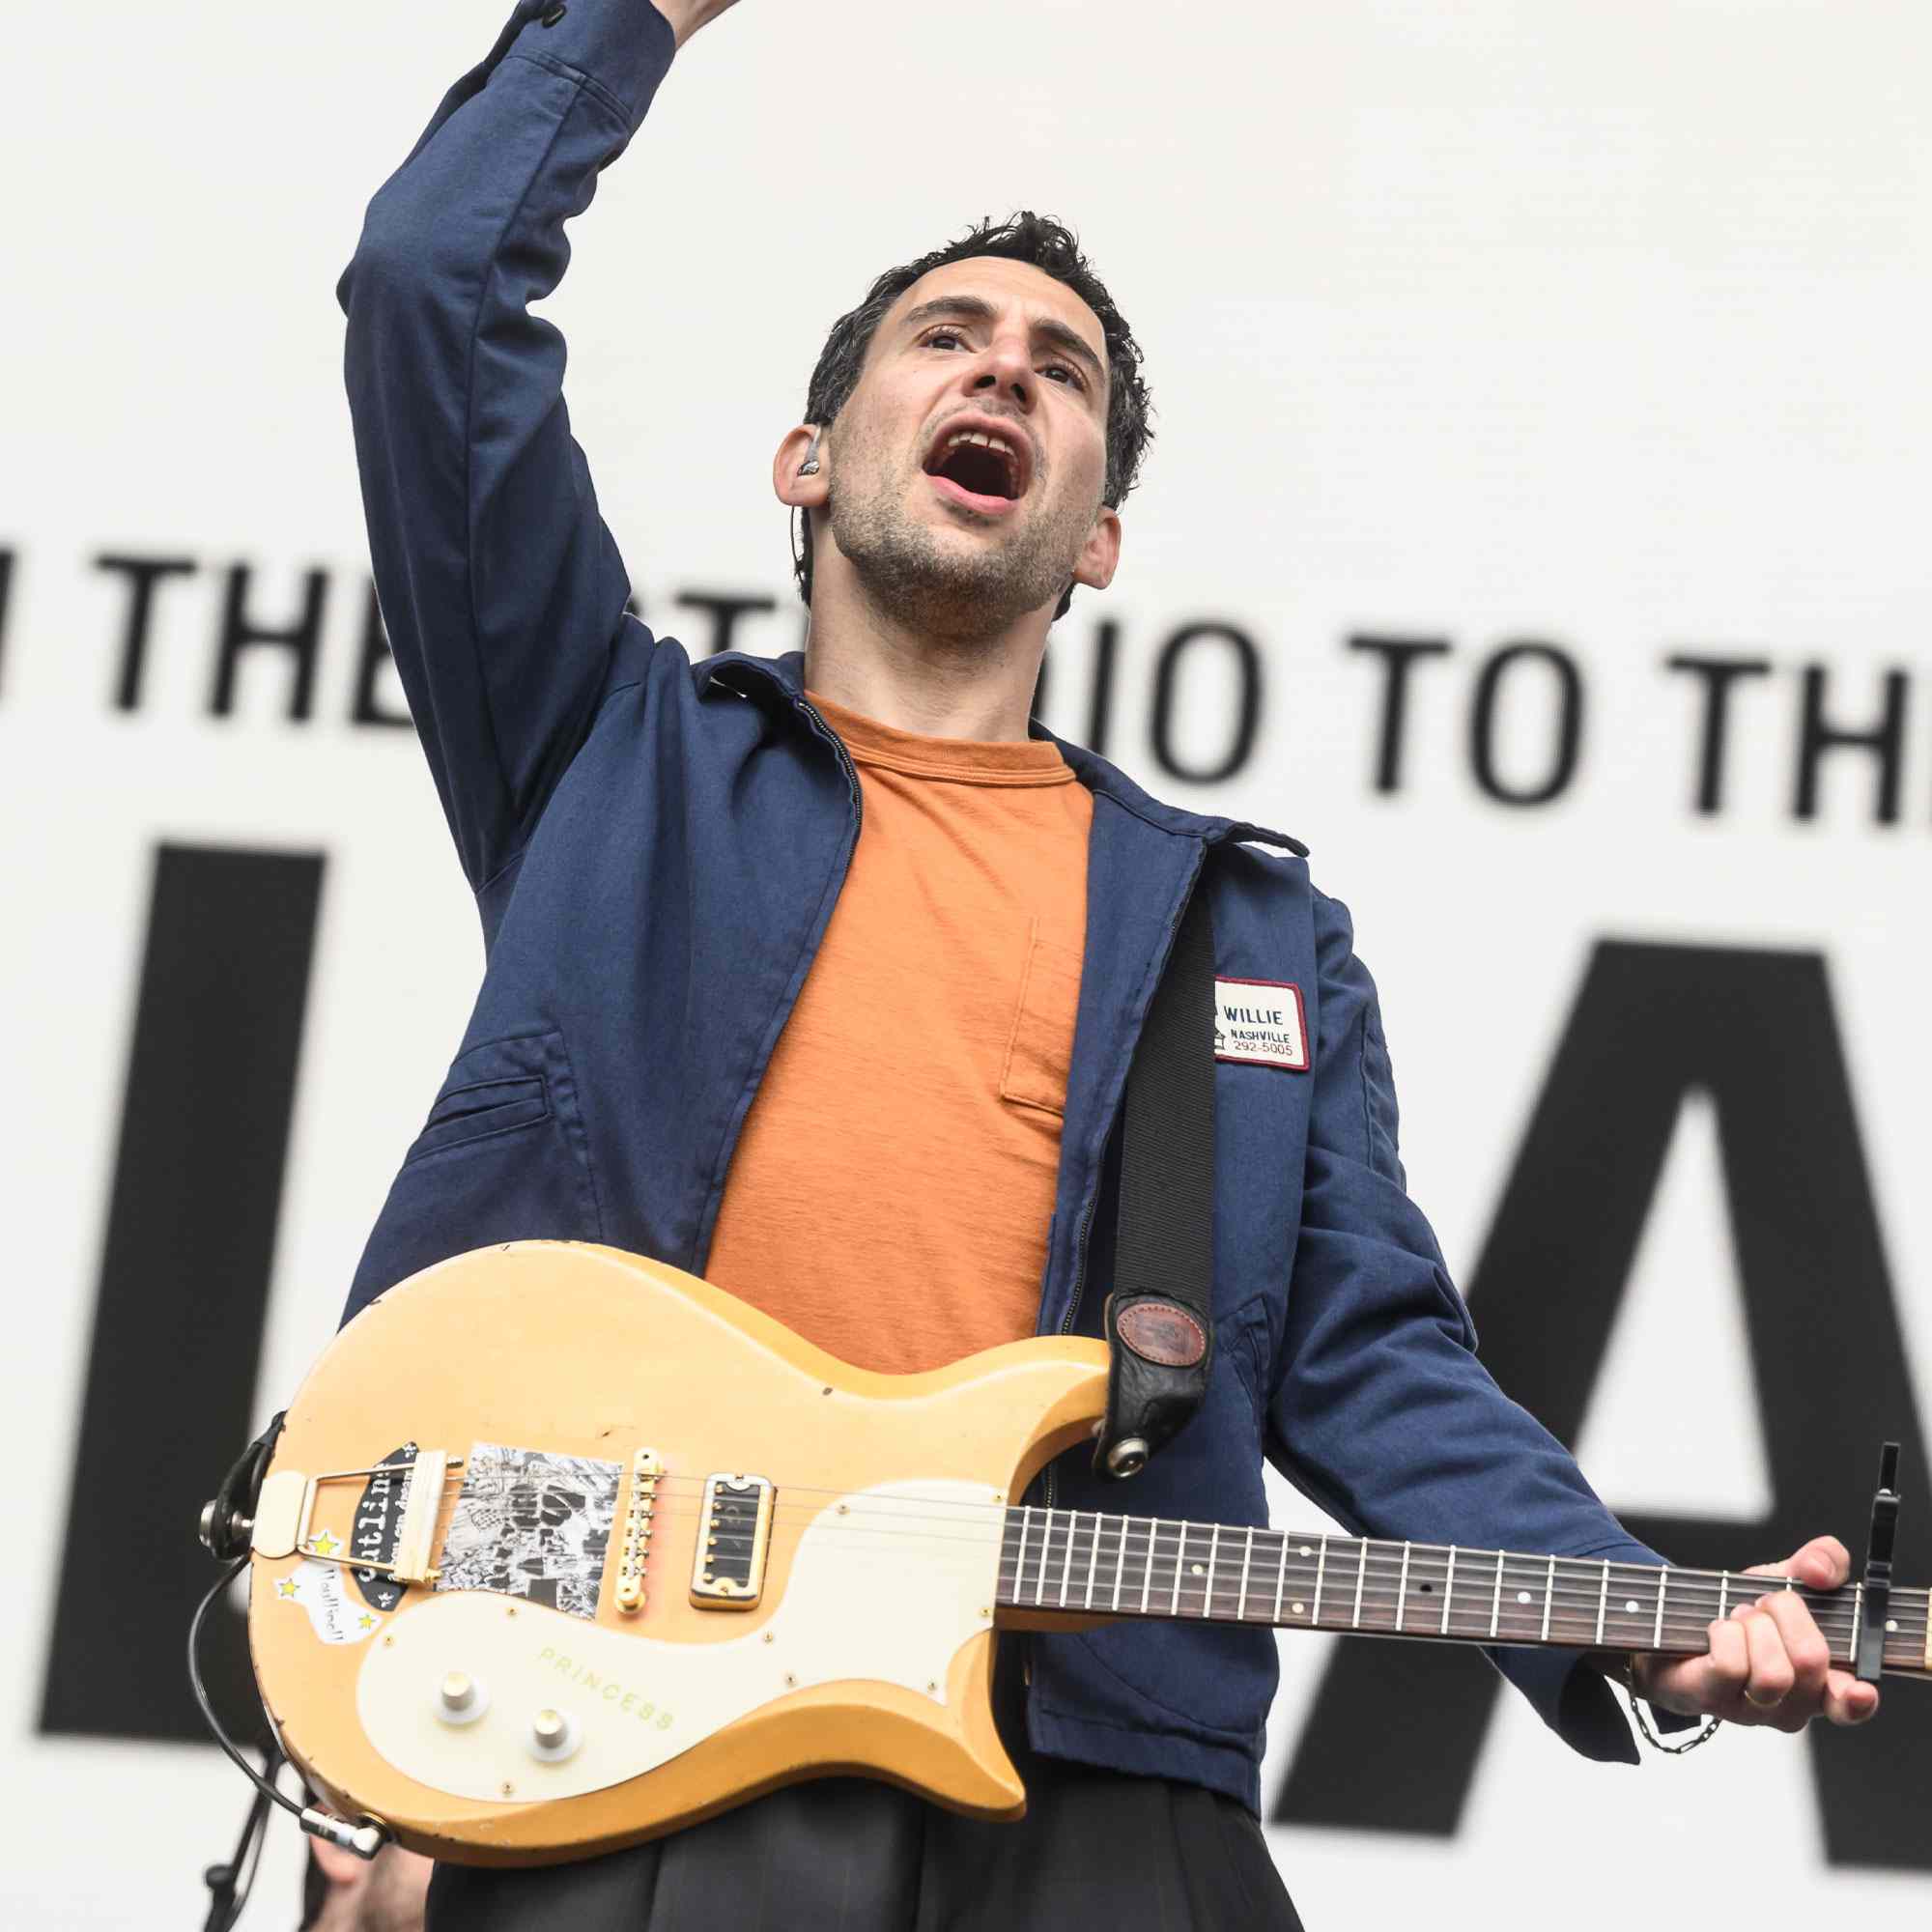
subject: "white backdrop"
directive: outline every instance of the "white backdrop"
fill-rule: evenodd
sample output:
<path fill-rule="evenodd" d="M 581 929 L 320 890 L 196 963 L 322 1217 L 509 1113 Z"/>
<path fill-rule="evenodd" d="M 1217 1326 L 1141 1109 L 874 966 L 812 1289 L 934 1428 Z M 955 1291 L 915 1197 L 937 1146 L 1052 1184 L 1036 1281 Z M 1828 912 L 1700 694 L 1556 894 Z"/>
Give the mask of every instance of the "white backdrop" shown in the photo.
<path fill-rule="evenodd" d="M 1048 722 L 1083 736 L 1094 625 L 1120 627 L 1111 753 L 1159 793 L 1296 832 L 1378 974 L 1402 1088 L 1410 1184 L 1467 1277 L 1594 942 L 1606 937 L 1824 953 L 1916 1386 L 1932 1391 L 1932 1240 L 1922 980 L 1932 776 L 1924 506 L 1932 497 L 1932 148 L 1922 102 L 1932 17 L 1908 0 L 1362 0 L 1339 9 L 990 0 L 964 13 L 855 0 L 751 0 L 682 53 L 643 131 L 576 229 L 577 264 L 551 310 L 572 339 L 572 412 L 650 619 L 702 650 L 705 621 L 673 601 L 693 588 L 776 598 L 738 641 L 773 653 L 797 642 L 782 516 L 765 478 L 827 327 L 880 269 L 1019 205 L 1073 221 L 1146 349 L 1159 429 L 1112 592 L 1079 594 L 1056 650 Z M 47 1475 L 16 1486 L 0 1690 L 14 1918 L 56 1925 L 198 1924 L 198 1866 L 225 1848 L 246 1794 L 211 1749 L 41 1735 L 38 1725 L 156 843 L 234 844 L 327 855 L 258 1400 L 266 1417 L 329 1331 L 364 1234 L 460 1035 L 481 962 L 475 922 L 413 736 L 349 723 L 366 563 L 331 294 L 368 197 L 500 21 L 480 0 L 361 10 L 102 5 L 12 19 L 1 136 L 12 240 L 0 544 L 14 559 L 0 627 L 0 904 L 5 904 L 9 1412 Z M 1453 1839 L 1272 1827 L 1271 1843 L 1311 1928 L 1524 1924 L 1552 1907 L 1590 1932 L 1736 1908 L 1925 1912 L 1925 1873 L 1827 1866 L 1804 1746 L 1742 1733 L 1639 1776 L 1583 1765 L 1507 1703 Z M 1753 1518 L 1770 1505 L 1711 1111 L 1687 1107 L 1578 1454 L 1613 1507 Z M 1499 805 L 1476 784 L 1467 745 L 1473 688 L 1490 652 L 1526 639 L 1568 652 L 1586 692 L 1575 780 L 1548 806 Z M 1247 632 L 1264 671 L 1259 738 L 1239 772 L 1204 787 L 1162 771 L 1149 734 L 1156 648 L 1185 622 Z M 241 562 L 263 622 L 293 617 L 307 569 L 328 574 L 313 718 L 292 723 L 282 654 L 245 654 L 233 716 L 208 715 L 224 573 Z M 1826 756 L 1813 817 L 1794 816 L 1804 666 L 1823 666 L 1832 718 L 1870 724 L 1889 671 L 1904 676 L 1896 822 L 1877 818 L 1873 755 Z M 1768 660 L 1735 694 L 1721 810 L 1697 813 L 1699 688 L 1663 660 L 1684 651 Z M 115 706 L 128 593 L 102 553 L 193 559 L 158 592 L 139 706 Z M 1383 673 L 1357 634 L 1448 640 L 1412 677 L 1400 788 L 1376 788 Z M 1520 787 L 1548 766 L 1551 681 L 1526 666 L 1501 687 L 1494 762 Z M 1198 766 L 1227 742 L 1226 653 L 1190 653 L 1173 749 Z M 1264 1788 L 1279 1781 L 1330 1640 L 1289 1637 Z M 251 1924 L 291 1921 L 297 1851 L 281 1828 Z M 1932 1581 L 1925 1496 L 1910 1496 L 1900 1574 Z M 1923 1690 L 1896 1686 L 1889 1717 L 1924 1726 Z M 1816 1403 L 1855 1411 L 1858 1386 L 1825 1386 Z"/>

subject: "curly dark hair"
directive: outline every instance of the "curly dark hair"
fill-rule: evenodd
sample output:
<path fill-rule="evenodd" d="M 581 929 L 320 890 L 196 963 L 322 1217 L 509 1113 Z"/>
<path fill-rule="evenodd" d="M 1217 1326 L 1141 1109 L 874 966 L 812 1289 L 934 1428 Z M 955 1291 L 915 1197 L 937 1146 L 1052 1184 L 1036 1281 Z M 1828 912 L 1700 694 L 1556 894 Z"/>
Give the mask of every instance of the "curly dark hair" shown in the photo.
<path fill-rule="evenodd" d="M 1051 218 L 1022 210 L 997 225 L 988 217 L 952 242 L 878 275 L 862 303 L 834 323 L 808 385 L 804 421 L 830 427 L 856 387 L 874 330 L 898 298 L 928 271 L 966 259 L 991 255 L 1030 264 L 1062 282 L 1083 299 L 1101 322 L 1109 374 L 1103 502 L 1117 511 L 1135 485 L 1147 447 L 1153 437 L 1150 390 L 1138 372 L 1144 356 L 1127 325 L 1081 251 L 1076 234 Z M 802 600 L 810 608 L 812 568 L 811 516 L 806 513 L 802 549 L 794 552 L 794 569 Z M 1056 621 L 1066 613 L 1071 598 L 1070 586 L 1054 613 Z"/>

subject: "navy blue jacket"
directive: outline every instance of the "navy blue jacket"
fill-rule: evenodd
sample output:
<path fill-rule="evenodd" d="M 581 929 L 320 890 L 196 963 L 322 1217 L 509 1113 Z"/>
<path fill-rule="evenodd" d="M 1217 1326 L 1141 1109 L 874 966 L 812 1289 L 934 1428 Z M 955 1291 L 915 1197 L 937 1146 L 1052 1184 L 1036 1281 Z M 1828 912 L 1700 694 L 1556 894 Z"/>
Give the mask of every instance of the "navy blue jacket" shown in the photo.
<path fill-rule="evenodd" d="M 642 0 L 576 0 L 551 28 L 527 0 L 485 61 L 453 87 L 409 159 L 376 196 L 340 294 L 348 318 L 347 374 L 377 580 L 397 665 L 482 919 L 487 970 L 461 1049 L 384 1206 L 349 1295 L 349 1313 L 399 1279 L 450 1254 L 513 1237 L 605 1241 L 702 1274 L 737 1134 L 831 914 L 861 827 L 861 792 L 844 748 L 800 692 L 800 662 L 724 654 L 697 664 L 624 611 L 629 583 L 565 416 L 562 339 L 527 307 L 554 288 L 568 260 L 563 228 L 639 127 L 674 50 L 667 22 Z M 1135 1513 L 1264 1523 L 1263 1454 L 1321 1508 L 1363 1534 L 1655 1563 L 1598 1501 L 1562 1447 L 1491 1381 L 1430 1228 L 1404 1189 L 1391 1074 L 1371 978 L 1354 955 L 1347 910 L 1311 887 L 1301 845 L 1261 828 L 1166 807 L 1082 748 L 1061 749 L 1094 797 L 1086 949 L 1038 1330 L 1096 1333 L 1107 1275 L 1109 1150 L 1132 1049 L 1182 906 L 1198 879 L 1210 896 L 1218 976 L 1293 983 L 1304 993 L 1313 1070 L 1216 1063 L 1215 1359 L 1204 1408 L 1131 1488 Z M 1271 1632 L 1222 1625 L 1126 1622 L 1085 1634 L 1033 1637 L 1032 1741 L 1047 1753 L 1198 1782 L 1259 1807 L 1259 1765 L 1278 1664 Z M 1498 1663 L 1571 1744 L 1595 1757 L 1635 1758 L 1606 1683 L 1566 1653 L 1499 1651 Z M 1046 1472 L 1059 1507 L 1121 1507 L 1074 1452 Z"/>

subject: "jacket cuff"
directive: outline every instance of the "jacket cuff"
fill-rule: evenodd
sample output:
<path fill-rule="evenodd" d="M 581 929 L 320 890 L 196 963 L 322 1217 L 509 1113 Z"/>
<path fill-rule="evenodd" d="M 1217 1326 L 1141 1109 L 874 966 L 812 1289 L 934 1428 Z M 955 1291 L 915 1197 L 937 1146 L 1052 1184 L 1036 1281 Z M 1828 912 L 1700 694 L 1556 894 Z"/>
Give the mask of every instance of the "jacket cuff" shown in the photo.
<path fill-rule="evenodd" d="M 1641 1755 L 1617 1688 L 1579 1652 L 1500 1646 L 1488 1652 L 1496 1667 L 1528 1699 L 1544 1721 L 1579 1754 L 1598 1762 L 1640 1763 Z M 1669 1567 L 1662 1555 L 1634 1540 L 1620 1547 L 1585 1552 L 1588 1557 L 1607 1556 L 1613 1561 Z M 1652 1728 L 1662 1733 L 1684 1731 L 1700 1720 L 1650 1707 Z"/>
<path fill-rule="evenodd" d="M 1638 1747 L 1612 1684 L 1580 1653 L 1505 1648 L 1492 1654 L 1496 1665 L 1526 1697 L 1550 1728 L 1579 1754 L 1596 1762 L 1640 1763 Z"/>
<path fill-rule="evenodd" d="M 511 24 L 517 31 L 509 51 L 552 68 L 580 74 L 610 101 L 633 133 L 640 124 L 676 50 L 675 35 L 668 19 L 647 0 L 521 0 Z"/>

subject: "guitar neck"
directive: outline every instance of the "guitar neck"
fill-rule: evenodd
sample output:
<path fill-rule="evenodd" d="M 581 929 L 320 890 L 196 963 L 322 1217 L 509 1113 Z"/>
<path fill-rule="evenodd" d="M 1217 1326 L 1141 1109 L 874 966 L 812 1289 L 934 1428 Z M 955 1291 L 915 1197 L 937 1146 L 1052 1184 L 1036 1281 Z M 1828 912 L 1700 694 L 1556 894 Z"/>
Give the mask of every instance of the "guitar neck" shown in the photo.
<path fill-rule="evenodd" d="M 1863 1615 L 1863 1585 L 1821 1593 L 1777 1577 L 1349 1537 L 1015 1506 L 1006 1511 L 998 1602 L 1030 1612 L 1198 1619 L 1449 1641 L 1694 1655 L 1708 1651 L 1708 1624 L 1771 1593 L 1794 1589 L 1809 1606 L 1836 1662 L 1853 1662 Z M 1928 1590 L 1892 1588 L 1888 1601 L 1883 1668 L 1891 1673 L 1932 1677 Z"/>

